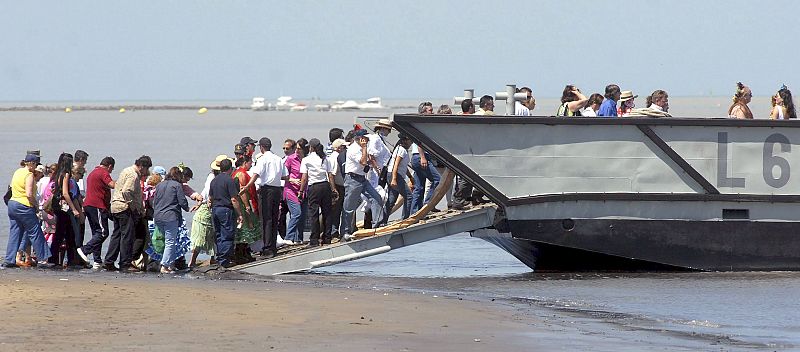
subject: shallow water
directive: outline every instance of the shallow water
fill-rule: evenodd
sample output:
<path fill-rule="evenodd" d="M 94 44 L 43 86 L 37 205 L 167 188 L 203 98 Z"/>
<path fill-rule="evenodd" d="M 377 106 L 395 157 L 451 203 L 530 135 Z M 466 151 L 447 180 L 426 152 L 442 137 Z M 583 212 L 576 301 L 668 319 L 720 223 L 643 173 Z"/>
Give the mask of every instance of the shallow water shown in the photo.
<path fill-rule="evenodd" d="M 486 242 L 461 234 L 316 271 L 311 275 L 295 276 L 301 280 L 328 281 L 340 284 L 367 279 L 375 285 L 454 295 L 468 295 L 477 299 L 500 299 L 528 314 L 546 317 L 553 313 L 579 325 L 582 333 L 603 336 L 603 342 L 669 335 L 670 346 L 688 346 L 674 341 L 702 341 L 700 345 L 715 349 L 765 348 L 770 349 L 800 348 L 800 305 L 794 297 L 800 290 L 800 273 L 726 273 L 536 274 L 501 250 Z M 190 184 L 200 189 L 211 160 L 218 154 L 232 154 L 233 145 L 243 136 L 271 137 L 276 152 L 284 138 L 317 138 L 327 141 L 327 131 L 332 127 L 348 128 L 356 114 L 350 112 L 253 112 L 244 108 L 240 110 L 211 111 L 200 116 L 194 110 L 130 111 L 123 114 L 113 111 L 33 112 L 0 112 L 2 124 L 0 151 L 7 159 L 0 167 L 0 174 L 9 178 L 26 149 L 41 149 L 45 162 L 54 162 L 59 152 L 83 149 L 90 153 L 89 165 L 95 165 L 103 156 L 112 155 L 117 161 L 115 176 L 141 154 L 152 155 L 155 165 L 172 165 L 183 162 L 193 168 L 197 179 Z M 728 98 L 671 98 L 672 110 L 679 116 L 724 116 Z M 558 104 L 552 99 L 540 99 L 537 109 L 548 115 Z M 751 105 L 754 111 L 769 111 L 762 98 Z M 0 231 L 0 250 L 5 251 L 8 231 Z M 388 105 L 414 106 L 415 101 L 397 101 Z M 0 228 L 8 228 L 8 220 L 4 216 L 0 218 Z M 239 104 L 246 108 L 248 102 L 228 102 L 220 105 Z M 365 114 L 372 116 L 390 113 L 386 111 Z"/>

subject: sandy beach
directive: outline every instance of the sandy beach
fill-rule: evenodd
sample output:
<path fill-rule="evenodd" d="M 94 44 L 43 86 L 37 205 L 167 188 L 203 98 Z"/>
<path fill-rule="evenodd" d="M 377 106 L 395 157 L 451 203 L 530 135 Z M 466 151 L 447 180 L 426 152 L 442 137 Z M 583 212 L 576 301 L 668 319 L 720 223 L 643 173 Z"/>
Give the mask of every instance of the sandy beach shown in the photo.
<path fill-rule="evenodd" d="M 91 274 L 34 270 L 1 270 L 0 275 L 0 304 L 7 324 L 0 332 L 0 351 L 39 351 L 70 350 L 93 351 L 183 350 L 368 351 L 507 351 L 527 349 L 531 340 L 522 335 L 532 332 L 528 322 L 508 309 L 482 306 L 479 302 L 411 293 L 308 286 L 276 280 L 261 281 L 217 280 L 102 273 Z"/>

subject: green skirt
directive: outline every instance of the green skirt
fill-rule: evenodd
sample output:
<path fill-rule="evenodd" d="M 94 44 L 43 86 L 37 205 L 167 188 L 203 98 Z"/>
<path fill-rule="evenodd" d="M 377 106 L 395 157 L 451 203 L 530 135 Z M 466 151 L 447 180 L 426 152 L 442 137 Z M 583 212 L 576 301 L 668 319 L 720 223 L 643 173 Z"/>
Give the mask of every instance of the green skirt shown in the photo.
<path fill-rule="evenodd" d="M 193 218 L 190 238 L 192 246 L 192 251 L 199 250 L 206 253 L 211 256 L 215 256 L 216 244 L 216 235 L 213 227 L 211 210 L 208 203 L 203 203 L 196 212 Z"/>
<path fill-rule="evenodd" d="M 262 239 L 262 228 L 260 218 L 257 214 L 247 211 L 241 198 L 237 196 L 237 200 L 242 211 L 243 222 L 240 227 L 238 225 L 235 234 L 235 243 L 239 244 L 240 243 L 251 244 Z M 247 226 L 249 222 L 250 226 Z"/>

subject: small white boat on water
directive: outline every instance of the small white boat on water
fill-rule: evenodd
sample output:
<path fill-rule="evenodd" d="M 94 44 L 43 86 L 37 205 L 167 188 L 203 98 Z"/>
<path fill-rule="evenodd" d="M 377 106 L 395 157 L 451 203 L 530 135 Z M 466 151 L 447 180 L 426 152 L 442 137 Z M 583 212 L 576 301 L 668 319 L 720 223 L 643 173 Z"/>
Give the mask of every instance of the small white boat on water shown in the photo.
<path fill-rule="evenodd" d="M 348 100 L 338 106 L 339 110 L 360 110 L 360 104 L 353 100 Z"/>
<path fill-rule="evenodd" d="M 366 103 L 360 104 L 359 105 L 359 109 L 362 110 L 383 110 L 388 108 L 384 106 L 383 107 L 382 102 L 380 97 L 372 97 L 374 98 L 369 98 Z"/>
<path fill-rule="evenodd" d="M 308 106 L 303 103 L 297 103 L 288 110 L 293 112 L 300 111 L 306 111 Z"/>
<path fill-rule="evenodd" d="M 292 102 L 293 97 L 287 96 L 282 96 L 277 98 L 277 103 L 275 104 L 276 110 L 283 111 L 288 111 L 290 110 L 297 105 L 296 103 Z"/>
<path fill-rule="evenodd" d="M 268 105 L 264 97 L 253 97 L 251 105 L 251 109 L 255 111 L 268 110 L 271 104 Z"/>

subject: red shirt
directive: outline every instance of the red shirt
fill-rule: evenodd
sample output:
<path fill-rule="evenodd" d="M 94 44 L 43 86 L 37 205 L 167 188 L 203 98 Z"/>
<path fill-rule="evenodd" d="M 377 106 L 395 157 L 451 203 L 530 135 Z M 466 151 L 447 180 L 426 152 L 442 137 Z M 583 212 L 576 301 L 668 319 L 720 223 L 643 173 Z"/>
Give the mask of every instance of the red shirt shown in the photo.
<path fill-rule="evenodd" d="M 111 190 L 108 185 L 113 181 L 107 169 L 98 165 L 88 176 L 86 180 L 86 196 L 84 202 L 84 206 L 91 206 L 96 208 L 108 210 L 110 206 L 111 194 Z"/>

